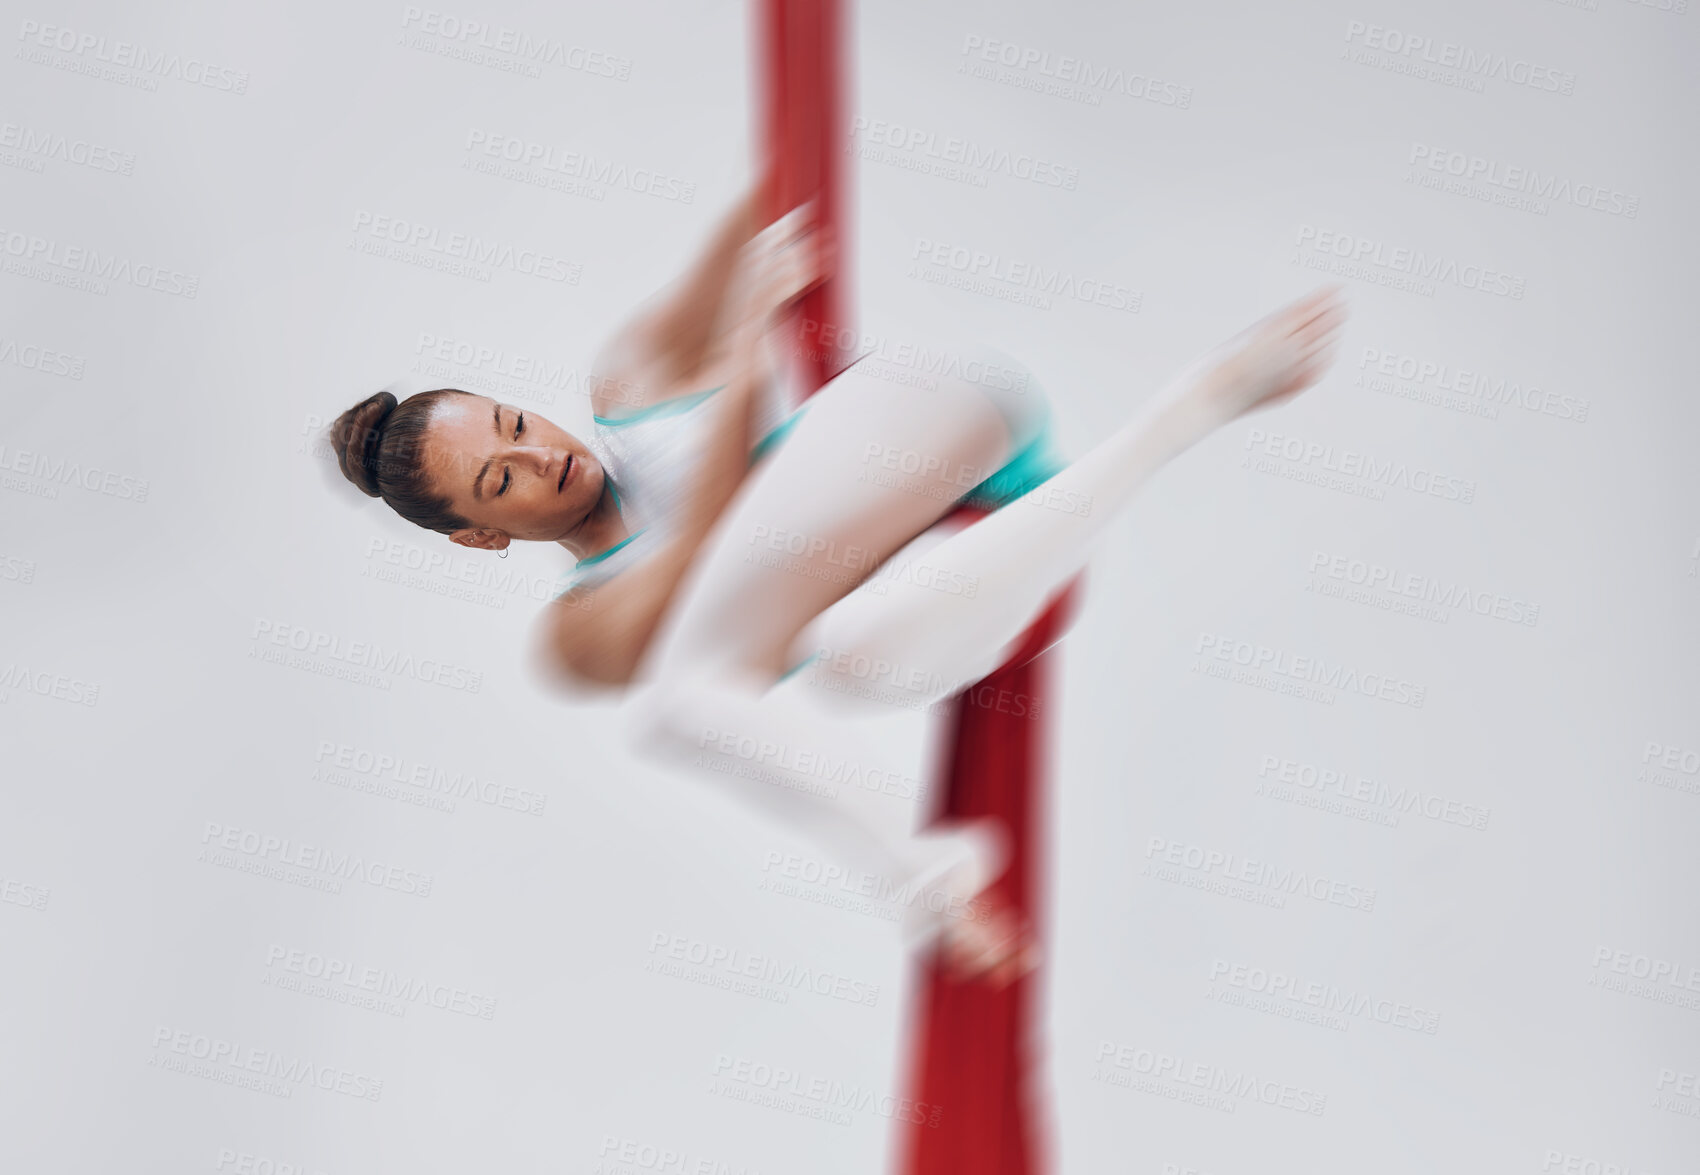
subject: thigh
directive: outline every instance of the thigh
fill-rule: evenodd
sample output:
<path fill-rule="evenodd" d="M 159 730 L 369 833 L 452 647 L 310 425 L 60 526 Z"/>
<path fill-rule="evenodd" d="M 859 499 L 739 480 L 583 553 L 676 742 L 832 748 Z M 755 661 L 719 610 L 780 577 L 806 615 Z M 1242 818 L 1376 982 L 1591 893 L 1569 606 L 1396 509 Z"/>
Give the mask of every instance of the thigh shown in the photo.
<path fill-rule="evenodd" d="M 787 670 L 792 642 L 809 621 L 850 592 L 888 558 L 942 518 L 968 489 L 1004 461 L 1011 433 L 999 409 L 973 384 L 942 386 L 924 394 L 850 369 L 817 394 L 786 440 L 755 469 L 706 540 L 681 583 L 645 663 L 657 678 L 733 667 L 778 675 Z"/>

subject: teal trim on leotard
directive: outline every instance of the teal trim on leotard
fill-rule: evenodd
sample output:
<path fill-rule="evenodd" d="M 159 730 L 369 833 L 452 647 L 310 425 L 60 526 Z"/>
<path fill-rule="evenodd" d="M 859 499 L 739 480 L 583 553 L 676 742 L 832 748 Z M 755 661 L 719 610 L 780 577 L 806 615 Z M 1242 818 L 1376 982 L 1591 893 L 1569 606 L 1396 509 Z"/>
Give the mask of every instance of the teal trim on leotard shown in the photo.
<path fill-rule="evenodd" d="M 641 528 L 619 542 L 594 555 L 578 560 L 575 567 L 583 567 L 593 565 L 606 559 L 644 533 L 647 528 Z"/>
<path fill-rule="evenodd" d="M 993 474 L 970 490 L 963 500 L 966 504 L 994 510 L 1015 500 L 1060 472 L 1068 464 L 1055 452 L 1050 422 L 1048 417 L 1039 434 Z"/>
<path fill-rule="evenodd" d="M 777 681 L 783 682 L 821 658 L 821 652 L 816 652 L 784 672 Z"/>
<path fill-rule="evenodd" d="M 752 466 L 787 437 L 809 407 L 805 404 L 796 409 L 779 424 L 772 429 L 753 446 L 750 455 L 749 461 Z"/>
<path fill-rule="evenodd" d="M 629 415 L 613 418 L 593 415 L 593 421 L 606 427 L 618 427 L 649 419 L 676 414 L 689 410 L 727 385 L 721 385 L 704 391 L 671 398 L 639 409 Z"/>

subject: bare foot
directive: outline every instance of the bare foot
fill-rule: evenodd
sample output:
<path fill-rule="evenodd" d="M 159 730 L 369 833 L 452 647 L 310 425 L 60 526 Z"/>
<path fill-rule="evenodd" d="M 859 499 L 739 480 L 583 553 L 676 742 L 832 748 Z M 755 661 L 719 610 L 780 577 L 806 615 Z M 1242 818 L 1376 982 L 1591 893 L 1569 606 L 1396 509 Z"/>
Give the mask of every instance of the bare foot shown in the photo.
<path fill-rule="evenodd" d="M 1040 953 L 1032 927 L 991 888 L 1008 863 L 1007 835 L 995 821 L 981 819 L 931 831 L 920 838 L 932 844 L 933 864 L 918 883 L 906 921 L 905 931 L 912 947 L 939 946 L 949 975 L 961 982 L 984 977 L 1002 988 L 1036 966 Z"/>
<path fill-rule="evenodd" d="M 1347 312 L 1340 286 L 1325 286 L 1265 317 L 1210 353 L 1192 367 L 1178 394 L 1204 410 L 1213 428 L 1258 409 L 1284 403 L 1319 381 L 1335 359 Z"/>

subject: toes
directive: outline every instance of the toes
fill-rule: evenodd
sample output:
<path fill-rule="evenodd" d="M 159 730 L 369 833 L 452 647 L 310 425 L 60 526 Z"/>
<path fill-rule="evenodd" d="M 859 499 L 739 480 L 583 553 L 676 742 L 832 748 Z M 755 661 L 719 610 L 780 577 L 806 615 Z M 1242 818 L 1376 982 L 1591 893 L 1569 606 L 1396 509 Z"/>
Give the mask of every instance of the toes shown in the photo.
<path fill-rule="evenodd" d="M 1337 301 L 1329 301 L 1319 304 L 1305 306 L 1292 329 L 1293 334 L 1303 336 L 1332 330 L 1343 324 L 1345 317 L 1345 306 Z"/>

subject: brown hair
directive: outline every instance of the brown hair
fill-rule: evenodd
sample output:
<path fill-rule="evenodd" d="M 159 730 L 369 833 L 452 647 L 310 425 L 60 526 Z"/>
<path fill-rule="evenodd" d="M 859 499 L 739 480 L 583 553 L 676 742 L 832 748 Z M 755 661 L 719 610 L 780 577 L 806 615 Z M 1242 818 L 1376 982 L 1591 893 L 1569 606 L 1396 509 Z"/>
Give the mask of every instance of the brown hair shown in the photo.
<path fill-rule="evenodd" d="M 458 389 L 446 388 L 418 393 L 401 402 L 389 391 L 378 392 L 343 413 L 331 426 L 328 434 L 343 474 L 368 496 L 382 497 L 400 516 L 424 528 L 447 534 L 471 524 L 449 508 L 449 500 L 434 492 L 424 456 L 424 438 L 433 408 L 443 396 L 471 394 Z"/>

